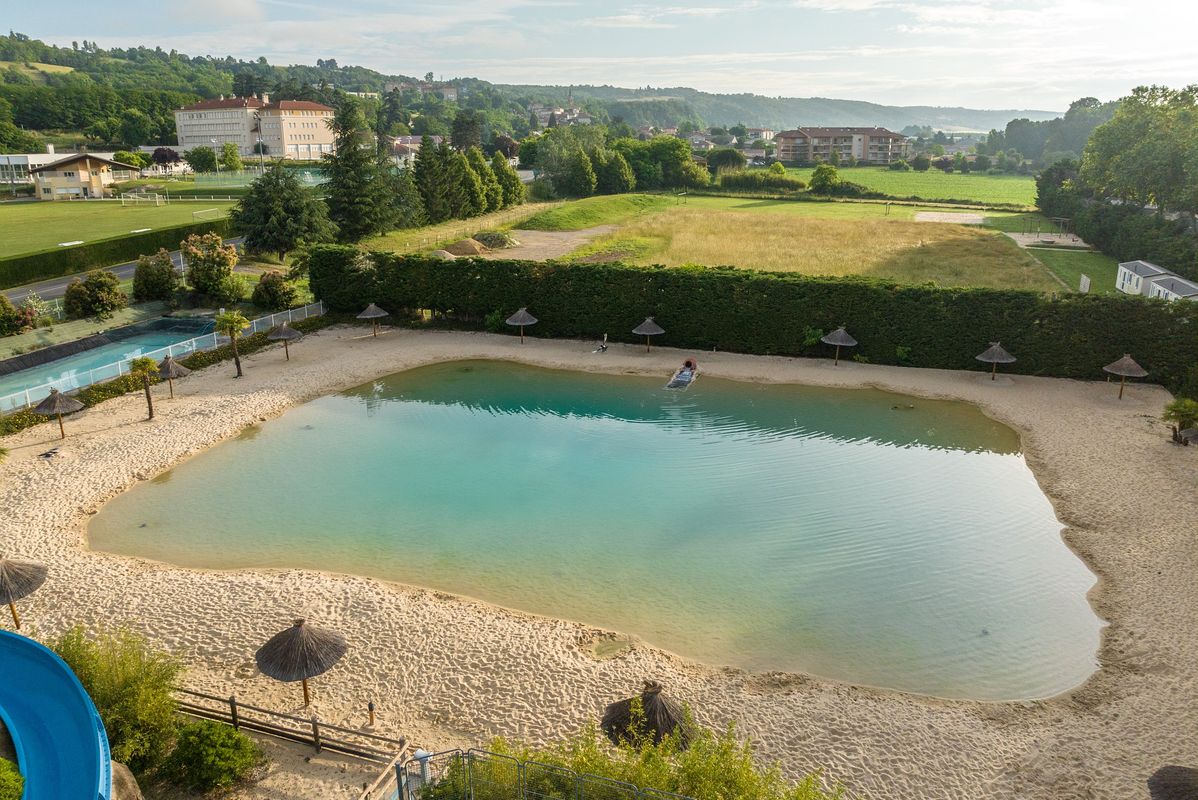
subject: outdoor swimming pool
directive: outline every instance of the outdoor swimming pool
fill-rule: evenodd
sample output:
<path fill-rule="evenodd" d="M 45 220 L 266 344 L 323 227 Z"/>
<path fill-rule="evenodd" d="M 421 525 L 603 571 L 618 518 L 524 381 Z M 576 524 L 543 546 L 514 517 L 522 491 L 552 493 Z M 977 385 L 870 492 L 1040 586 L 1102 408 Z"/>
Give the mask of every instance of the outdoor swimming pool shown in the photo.
<path fill-rule="evenodd" d="M 702 379 L 686 393 L 661 389 L 665 380 L 545 370 L 496 362 L 457 362 L 412 370 L 300 406 L 117 497 L 94 517 L 89 531 L 92 548 L 200 568 L 305 567 L 373 576 L 472 596 L 506 606 L 607 627 L 702 661 L 757 670 L 804 671 L 846 681 L 944 696 L 996 699 L 1044 697 L 1075 686 L 1094 670 L 1101 622 L 1085 600 L 1095 578 L 1060 540 L 1060 524 L 1020 454 L 1017 434 L 966 404 L 915 399 L 873 390 L 835 390 Z"/>

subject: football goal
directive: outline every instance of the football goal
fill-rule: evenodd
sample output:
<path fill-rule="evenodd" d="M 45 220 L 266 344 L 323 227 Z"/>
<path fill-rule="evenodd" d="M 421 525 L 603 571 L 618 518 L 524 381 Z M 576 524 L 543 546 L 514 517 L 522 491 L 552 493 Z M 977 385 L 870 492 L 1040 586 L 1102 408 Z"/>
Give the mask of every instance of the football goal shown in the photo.
<path fill-rule="evenodd" d="M 161 206 L 166 204 L 166 199 L 161 195 L 154 193 L 127 193 L 120 196 L 122 206 L 139 206 L 148 205 Z"/>
<path fill-rule="evenodd" d="M 193 221 L 200 221 L 212 219 L 216 219 L 224 215 L 224 211 L 219 208 L 211 208 L 191 212 Z"/>

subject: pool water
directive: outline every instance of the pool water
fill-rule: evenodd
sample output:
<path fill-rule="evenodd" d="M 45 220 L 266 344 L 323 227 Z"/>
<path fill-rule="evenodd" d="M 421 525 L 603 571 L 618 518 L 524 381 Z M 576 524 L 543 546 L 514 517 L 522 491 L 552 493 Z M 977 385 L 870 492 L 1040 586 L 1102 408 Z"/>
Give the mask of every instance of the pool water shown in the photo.
<path fill-rule="evenodd" d="M 686 393 L 662 389 L 663 379 L 552 371 L 492 362 L 459 362 L 411 370 L 294 409 L 116 498 L 92 519 L 91 547 L 198 568 L 303 567 L 360 574 L 469 595 L 506 606 L 607 627 L 702 661 L 754 670 L 802 671 L 857 683 L 943 696 L 997 699 L 1045 697 L 1075 686 L 1093 672 L 1101 623 L 1085 600 L 1095 578 L 1061 541 L 1059 523 L 1021 455 L 1017 434 L 965 404 L 915 399 L 883 392 L 737 383 L 703 377 Z"/>

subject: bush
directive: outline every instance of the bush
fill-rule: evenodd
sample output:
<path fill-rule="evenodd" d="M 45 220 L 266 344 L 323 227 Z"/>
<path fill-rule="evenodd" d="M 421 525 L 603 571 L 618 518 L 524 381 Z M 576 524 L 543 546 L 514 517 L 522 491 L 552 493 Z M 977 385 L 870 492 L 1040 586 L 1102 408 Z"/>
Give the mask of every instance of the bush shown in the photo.
<path fill-rule="evenodd" d="M 136 773 L 158 766 L 170 750 L 177 729 L 176 704 L 172 691 L 183 666 L 166 652 L 153 649 L 140 637 L 127 631 L 101 635 L 94 640 L 88 638 L 77 625 L 52 644 L 52 648 L 73 670 L 94 702 L 105 726 L 111 747 L 112 759 L 126 764 Z"/>
<path fill-rule="evenodd" d="M 200 293 L 216 296 L 223 288 L 227 288 L 226 279 L 233 274 L 233 269 L 238 261 L 236 247 L 232 245 L 225 245 L 220 235 L 215 233 L 199 235 L 194 234 L 186 238 L 180 246 L 187 265 L 187 282 Z"/>
<path fill-rule="evenodd" d="M 663 343 L 686 348 L 780 355 L 802 355 L 803 331 L 809 326 L 827 331 L 847 322 L 871 363 L 897 364 L 896 347 L 908 347 L 911 366 L 951 369 L 976 368 L 974 357 L 989 340 L 999 340 L 1020 358 L 1013 368 L 1025 374 L 1088 379 L 1104 377 L 1100 367 L 1131 351 L 1157 382 L 1173 387 L 1198 360 L 1198 303 L 1161 303 L 1130 296 L 1069 294 L 1055 297 L 1019 290 L 942 288 L 861 277 L 816 277 L 738 269 L 634 267 L 618 264 L 567 264 L 504 260 L 440 260 L 374 252 L 365 258 L 357 248 L 321 245 L 309 251 L 310 288 L 333 311 L 356 312 L 372 301 L 396 314 L 403 310 L 433 309 L 444 312 L 461 327 L 477 327 L 492 310 L 525 306 L 537 309 L 539 336 L 587 338 L 608 330 L 617 340 L 634 341 L 629 331 L 643 316 L 656 314 L 667 333 Z"/>
<path fill-rule="evenodd" d="M 919 154 L 913 158 L 910 164 L 914 171 L 927 172 L 931 165 L 931 161 L 929 157 L 923 154 Z"/>
<path fill-rule="evenodd" d="M 904 172 L 913 170 L 911 166 L 907 161 L 900 159 L 890 163 L 888 168 L 892 171 L 900 171 Z"/>
<path fill-rule="evenodd" d="M 120 280 L 114 273 L 103 270 L 91 270 L 82 280 L 76 279 L 67 287 L 63 300 L 65 313 L 69 318 L 78 319 L 89 317 L 106 318 L 127 305 L 127 296 L 119 289 Z"/>
<path fill-rule="evenodd" d="M 180 728 L 175 748 L 163 765 L 163 774 L 171 781 L 189 788 L 204 792 L 231 786 L 244 779 L 265 758 L 261 748 L 249 737 L 233 728 L 211 720 L 202 720 L 184 725 Z"/>
<path fill-rule="evenodd" d="M 230 273 L 222 278 L 219 283 L 209 295 L 215 302 L 223 306 L 229 306 L 238 304 L 244 300 L 249 292 L 249 286 L 245 277 L 234 273 Z"/>
<path fill-rule="evenodd" d="M 734 191 L 784 192 L 798 192 L 805 188 L 806 184 L 802 180 L 786 175 L 785 170 L 780 174 L 772 169 L 768 170 L 738 171 L 727 171 L 720 173 L 718 180 L 719 188 Z"/>
<path fill-rule="evenodd" d="M 153 251 L 158 248 L 176 249 L 189 234 L 215 232 L 225 235 L 229 229 L 227 219 L 160 229 L 143 233 L 108 238 L 70 247 L 58 247 L 0 259 L 0 288 L 8 288 L 44 279 L 77 273 L 93 268 L 134 260 L 144 253 Z"/>
<path fill-rule="evenodd" d="M 261 308 L 272 311 L 286 310 L 296 304 L 298 297 L 298 290 L 294 284 L 290 282 L 282 272 L 273 270 L 263 274 L 254 288 L 251 299 L 252 303 Z"/>
<path fill-rule="evenodd" d="M 0 293 L 0 336 L 6 336 L 15 334 L 20 332 L 22 328 L 19 313 L 17 309 L 6 295 Z"/>
<path fill-rule="evenodd" d="M 24 780 L 15 763 L 0 757 L 0 800 L 21 800 L 24 789 Z"/>
<path fill-rule="evenodd" d="M 155 300 L 171 300 L 179 284 L 179 277 L 168 251 L 161 247 L 153 256 L 142 255 L 138 258 L 133 280 L 133 299 L 138 302 L 145 302 Z"/>

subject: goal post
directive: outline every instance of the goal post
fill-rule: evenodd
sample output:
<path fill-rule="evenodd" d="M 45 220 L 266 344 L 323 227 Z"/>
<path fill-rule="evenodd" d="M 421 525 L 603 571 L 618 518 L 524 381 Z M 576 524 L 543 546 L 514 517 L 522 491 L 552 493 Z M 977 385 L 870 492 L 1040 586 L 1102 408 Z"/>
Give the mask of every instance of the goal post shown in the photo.
<path fill-rule="evenodd" d="M 201 221 L 219 218 L 223 214 L 220 208 L 211 208 L 191 212 L 193 221 Z"/>
<path fill-rule="evenodd" d="M 148 205 L 161 206 L 166 204 L 165 198 L 161 195 L 154 193 L 127 193 L 120 196 L 122 207 Z"/>

